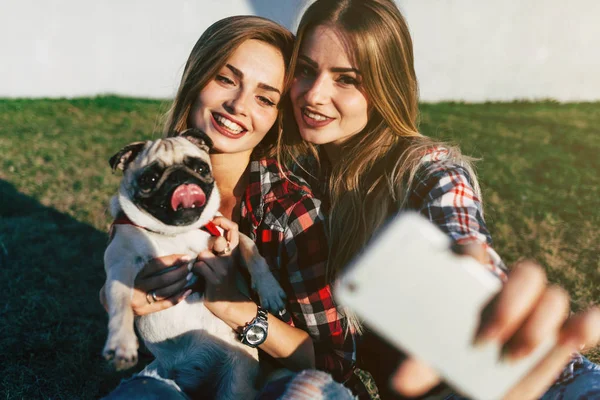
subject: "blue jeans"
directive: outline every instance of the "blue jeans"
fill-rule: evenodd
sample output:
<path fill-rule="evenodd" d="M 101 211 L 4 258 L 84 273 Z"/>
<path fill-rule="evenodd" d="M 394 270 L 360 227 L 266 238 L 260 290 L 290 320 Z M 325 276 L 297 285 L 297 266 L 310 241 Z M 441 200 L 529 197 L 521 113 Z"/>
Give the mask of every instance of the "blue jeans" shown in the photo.
<path fill-rule="evenodd" d="M 294 400 L 339 400 L 354 399 L 352 392 L 347 388 L 341 384 L 334 381 L 330 374 L 322 371 L 314 370 L 305 370 L 295 374 L 290 375 L 268 382 L 259 394 L 257 395 L 256 400 L 275 400 L 279 399 Z"/>
<path fill-rule="evenodd" d="M 292 400 L 345 400 L 354 398 L 349 389 L 334 381 L 328 373 L 315 370 L 307 370 L 297 374 L 287 375 L 283 377 L 269 382 L 256 399 L 265 400 L 285 399 Z M 178 388 L 174 381 L 157 376 L 137 375 L 129 379 L 125 380 L 103 400 L 128 400 L 132 399 L 149 400 L 190 400 L 190 398 Z"/>
<path fill-rule="evenodd" d="M 103 398 L 103 400 L 128 400 L 132 399 L 141 400 L 191 400 L 178 386 L 173 380 L 163 378 L 155 374 L 153 375 L 135 375 L 128 379 L 122 381 L 116 389 Z"/>
<path fill-rule="evenodd" d="M 256 398 L 256 400 L 276 400 L 280 399 L 293 400 L 331 400 L 336 399 L 343 400 L 355 398 L 351 392 L 344 386 L 334 381 L 330 375 L 324 372 L 315 370 L 308 370 L 295 374 L 287 375 L 268 382 Z M 600 399 L 600 366 L 589 361 L 584 356 L 574 364 L 573 369 L 568 377 L 562 378 L 548 390 L 540 400 L 591 400 Z M 111 400 L 139 399 L 144 400 L 191 400 L 188 396 L 180 390 L 173 381 L 157 377 L 139 375 L 124 381 L 104 399 Z M 443 400 L 468 400 L 461 396 L 453 394 Z"/>
<path fill-rule="evenodd" d="M 561 377 L 543 396 L 540 400 L 600 400 L 600 366 L 591 362 L 586 357 L 580 357 L 573 365 L 572 371 L 565 371 Z M 313 391 L 307 390 L 301 391 L 295 389 L 298 380 L 306 382 L 311 380 L 301 376 L 310 371 L 304 371 L 296 375 L 284 377 L 268 383 L 258 396 L 256 400 L 274 400 L 278 399 L 297 400 L 310 400 L 349 399 L 353 398 L 351 394 L 341 389 L 346 389 L 340 384 L 335 382 L 328 374 L 318 371 L 313 371 L 326 375 L 330 379 L 319 378 L 316 385 L 309 383 Z M 459 395 L 453 394 L 444 398 L 444 400 L 469 400 Z M 313 390 L 320 387 L 320 391 Z"/>
<path fill-rule="evenodd" d="M 600 366 L 591 362 L 586 357 L 581 357 L 582 361 L 574 363 L 572 373 L 569 377 L 554 384 L 544 395 L 540 400 L 589 400 L 600 399 Z"/>

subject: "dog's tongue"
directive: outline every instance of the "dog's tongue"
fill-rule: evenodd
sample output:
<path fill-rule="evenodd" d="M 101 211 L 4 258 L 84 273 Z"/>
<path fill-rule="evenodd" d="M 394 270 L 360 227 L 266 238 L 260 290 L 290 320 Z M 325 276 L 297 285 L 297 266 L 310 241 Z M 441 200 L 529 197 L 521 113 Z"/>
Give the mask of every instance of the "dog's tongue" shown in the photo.
<path fill-rule="evenodd" d="M 204 205 L 206 201 L 206 195 L 199 186 L 192 184 L 185 184 L 178 187 L 173 193 L 171 200 L 171 205 L 173 210 L 176 211 L 179 207 L 186 208 L 200 207 Z"/>

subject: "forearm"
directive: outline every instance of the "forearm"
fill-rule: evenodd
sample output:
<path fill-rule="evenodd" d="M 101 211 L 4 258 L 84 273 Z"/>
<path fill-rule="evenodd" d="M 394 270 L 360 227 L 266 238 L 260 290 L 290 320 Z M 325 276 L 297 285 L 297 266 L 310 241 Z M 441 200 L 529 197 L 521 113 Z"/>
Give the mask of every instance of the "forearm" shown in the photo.
<path fill-rule="evenodd" d="M 433 222 L 457 244 L 464 245 L 471 243 L 478 243 L 485 246 L 488 257 L 487 261 L 483 263 L 496 275 L 502 280 L 506 280 L 506 268 L 500 257 L 491 247 L 491 237 L 483 216 L 483 208 L 479 192 L 474 188 L 478 186 L 474 176 L 470 175 L 469 171 L 463 167 L 453 164 L 449 164 L 440 162 L 437 169 L 431 169 L 431 165 L 426 174 L 416 181 L 411 191 L 410 207 L 418 211 Z"/>
<path fill-rule="evenodd" d="M 269 313 L 268 322 L 269 327 L 266 341 L 259 347 L 268 354 L 279 361 L 287 368 L 293 370 L 310 369 L 315 368 L 315 358 L 312 338 L 303 330 L 290 326 Z M 214 309 L 218 312 L 217 316 L 230 326 L 233 329 L 240 332 L 242 327 L 256 316 L 257 310 L 257 305 L 252 301 L 241 296 L 234 302 L 223 303 Z"/>

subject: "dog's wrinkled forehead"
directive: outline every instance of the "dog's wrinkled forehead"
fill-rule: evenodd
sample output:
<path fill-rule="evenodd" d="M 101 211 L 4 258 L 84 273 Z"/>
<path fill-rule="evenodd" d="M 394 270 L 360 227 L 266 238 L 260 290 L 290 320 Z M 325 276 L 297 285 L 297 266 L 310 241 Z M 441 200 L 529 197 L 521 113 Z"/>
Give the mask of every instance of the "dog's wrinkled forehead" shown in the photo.
<path fill-rule="evenodd" d="M 181 164 L 186 157 L 191 157 L 198 158 L 206 162 L 210 165 L 210 159 L 208 153 L 183 137 L 171 137 L 169 138 L 159 139 L 151 143 L 145 147 L 140 157 L 136 157 L 136 163 L 142 168 L 156 160 L 160 160 L 166 166 Z"/>

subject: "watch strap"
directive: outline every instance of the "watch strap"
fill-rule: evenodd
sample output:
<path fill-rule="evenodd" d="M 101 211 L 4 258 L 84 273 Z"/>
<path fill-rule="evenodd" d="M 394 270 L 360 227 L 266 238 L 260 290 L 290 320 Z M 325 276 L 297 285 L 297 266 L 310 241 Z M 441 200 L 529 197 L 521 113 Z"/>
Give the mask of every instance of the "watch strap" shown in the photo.
<path fill-rule="evenodd" d="M 260 321 L 266 323 L 268 320 L 268 312 L 265 310 L 259 305 L 258 307 L 257 305 L 257 314 L 255 318 L 252 322 Z"/>

